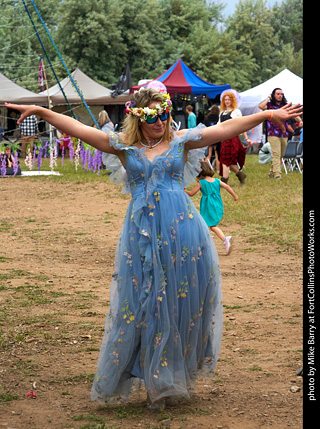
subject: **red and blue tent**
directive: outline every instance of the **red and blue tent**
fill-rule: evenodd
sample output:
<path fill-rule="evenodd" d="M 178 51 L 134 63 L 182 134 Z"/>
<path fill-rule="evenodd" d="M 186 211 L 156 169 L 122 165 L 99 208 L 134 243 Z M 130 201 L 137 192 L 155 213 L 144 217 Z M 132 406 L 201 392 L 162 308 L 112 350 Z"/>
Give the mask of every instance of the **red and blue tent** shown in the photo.
<path fill-rule="evenodd" d="M 184 64 L 182 60 L 179 60 L 174 64 L 164 73 L 155 79 L 153 79 L 163 83 L 166 87 L 168 92 L 171 96 L 176 93 L 183 94 L 201 95 L 205 94 L 209 96 L 209 98 L 214 98 L 225 90 L 230 89 L 230 85 L 218 85 L 212 84 L 202 79 L 198 76 L 188 67 Z M 148 86 L 148 83 L 140 85 L 137 85 L 130 88 L 130 94 L 144 86 Z"/>

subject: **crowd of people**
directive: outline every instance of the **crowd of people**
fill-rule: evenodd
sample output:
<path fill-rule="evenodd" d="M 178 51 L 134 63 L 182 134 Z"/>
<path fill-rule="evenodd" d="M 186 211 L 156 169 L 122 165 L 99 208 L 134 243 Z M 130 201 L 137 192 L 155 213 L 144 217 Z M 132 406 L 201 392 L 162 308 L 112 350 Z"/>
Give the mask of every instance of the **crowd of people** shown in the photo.
<path fill-rule="evenodd" d="M 272 122 L 272 111 L 265 122 L 266 132 L 266 144 L 261 152 L 263 163 L 271 162 L 271 167 L 269 173 L 269 178 L 281 179 L 282 159 L 284 155 L 288 139 L 294 135 L 303 138 L 303 123 L 300 116 L 291 119 L 280 126 Z M 206 160 L 219 175 L 222 182 L 228 183 L 230 171 L 235 173 L 241 184 L 245 184 L 246 176 L 244 169 L 246 154 L 246 149 L 238 136 L 233 136 L 232 138 L 209 145 L 206 151 Z M 238 117 L 242 116 L 238 103 L 240 96 L 235 90 L 225 90 L 221 95 L 220 106 L 216 104 L 211 106 L 202 121 L 207 127 Z M 40 135 L 38 126 L 37 117 L 34 115 L 27 118 L 19 124 L 19 139 L 21 143 L 18 154 L 22 159 L 26 159 L 27 149 L 32 154 L 35 139 Z M 285 105 L 287 101 L 281 88 L 275 88 L 272 92 L 258 107 L 262 110 L 273 110 Z M 70 136 L 57 130 L 57 134 L 59 141 L 58 152 L 68 157 L 70 140 Z M 190 104 L 185 107 L 187 118 L 186 129 L 196 128 L 199 121 L 194 111 L 194 107 Z M 99 111 L 98 123 L 101 130 L 105 131 L 106 127 L 114 126 L 106 110 Z M 246 147 L 250 146 L 252 142 L 245 131 L 243 135 Z M 0 142 L 6 138 L 6 133 L 0 123 Z M 4 144 L 10 146 L 10 142 L 6 140 Z M 11 175 L 11 169 L 6 174 Z M 265 152 L 269 155 L 264 157 Z"/>
<path fill-rule="evenodd" d="M 263 144 L 262 155 L 267 152 L 269 156 L 264 158 L 264 163 L 270 162 L 271 166 L 269 173 L 269 177 L 273 179 L 281 179 L 282 160 L 286 150 L 288 140 L 294 137 L 298 138 L 303 143 L 303 121 L 300 115 L 287 121 L 282 124 L 277 124 L 272 121 L 272 110 L 280 108 L 287 104 L 286 98 L 281 88 L 275 88 L 269 96 L 257 106 L 262 110 L 271 110 L 265 123 L 266 129 L 266 140 Z M 227 141 L 222 141 L 209 146 L 207 151 L 206 158 L 207 162 L 219 173 L 222 182 L 227 183 L 229 178 L 230 171 L 235 173 L 241 184 L 245 184 L 246 174 L 243 170 L 246 154 L 246 149 L 240 140 L 239 136 L 235 136 Z M 211 126 L 236 117 L 241 117 L 242 115 L 238 105 L 238 95 L 236 91 L 232 90 L 228 90 L 221 94 L 221 105 L 212 105 L 204 119 L 203 123 L 207 126 Z M 186 110 L 189 116 L 188 118 L 188 128 L 194 127 L 197 122 L 196 117 L 192 111 L 192 106 L 187 106 Z M 252 144 L 252 140 L 248 136 L 246 131 L 243 135 L 247 148 Z M 190 124 L 189 121 L 191 114 L 194 115 Z"/>

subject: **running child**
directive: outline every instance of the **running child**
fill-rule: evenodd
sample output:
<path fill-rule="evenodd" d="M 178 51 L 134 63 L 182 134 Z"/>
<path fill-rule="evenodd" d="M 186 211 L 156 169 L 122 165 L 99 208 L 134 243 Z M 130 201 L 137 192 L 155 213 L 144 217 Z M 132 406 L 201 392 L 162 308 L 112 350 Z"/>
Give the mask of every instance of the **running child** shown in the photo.
<path fill-rule="evenodd" d="M 194 196 L 200 189 L 202 193 L 200 204 L 200 213 L 210 230 L 216 234 L 223 242 L 227 256 L 231 253 L 233 242 L 233 236 L 225 236 L 221 229 L 217 227 L 223 216 L 223 203 L 220 192 L 220 188 L 222 187 L 228 191 L 233 197 L 236 202 L 239 198 L 235 193 L 230 186 L 218 179 L 213 178 L 214 171 L 207 162 L 201 160 L 201 171 L 197 177 L 198 182 L 194 189 L 190 191 L 186 190 L 185 191 L 190 197 Z"/>

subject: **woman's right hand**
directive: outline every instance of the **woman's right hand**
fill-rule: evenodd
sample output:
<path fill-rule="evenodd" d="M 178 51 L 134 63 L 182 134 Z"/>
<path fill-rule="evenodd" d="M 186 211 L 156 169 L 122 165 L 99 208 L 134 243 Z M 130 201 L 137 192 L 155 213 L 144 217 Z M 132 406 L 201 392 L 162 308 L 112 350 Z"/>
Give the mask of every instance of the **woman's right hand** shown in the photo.
<path fill-rule="evenodd" d="M 39 106 L 33 105 L 20 105 L 8 103 L 5 103 L 5 107 L 16 110 L 20 111 L 21 115 L 17 122 L 18 126 L 26 117 L 33 115 L 37 115 L 39 111 Z"/>

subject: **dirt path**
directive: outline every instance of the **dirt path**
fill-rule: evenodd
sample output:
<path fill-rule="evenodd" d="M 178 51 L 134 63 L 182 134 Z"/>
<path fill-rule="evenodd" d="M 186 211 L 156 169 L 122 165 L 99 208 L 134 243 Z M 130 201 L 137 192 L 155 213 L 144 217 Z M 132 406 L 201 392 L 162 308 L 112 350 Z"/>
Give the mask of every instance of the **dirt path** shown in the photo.
<path fill-rule="evenodd" d="M 236 236 L 235 249 L 229 257 L 224 256 L 223 246 L 217 242 L 223 278 L 224 310 L 224 331 L 221 351 L 215 378 L 198 380 L 196 392 L 191 401 L 184 401 L 177 407 L 166 408 L 162 413 L 145 410 L 145 391 L 138 391 L 132 395 L 129 404 L 102 405 L 90 402 L 90 392 L 109 301 L 108 289 L 113 269 L 113 259 L 117 239 L 128 202 L 128 196 L 123 196 L 110 184 L 65 185 L 23 178 L 0 180 L 0 230 L 2 247 L 0 253 L 0 427 L 14 429 L 74 428 L 91 429 L 118 428 L 156 428 L 168 426 L 172 428 L 302 428 L 302 378 L 295 374 L 302 365 L 302 257 L 283 253 L 262 243 L 258 246 L 248 243 L 237 225 L 228 225 L 228 230 Z M 35 391 L 36 399 L 26 398 L 28 391 Z"/>

